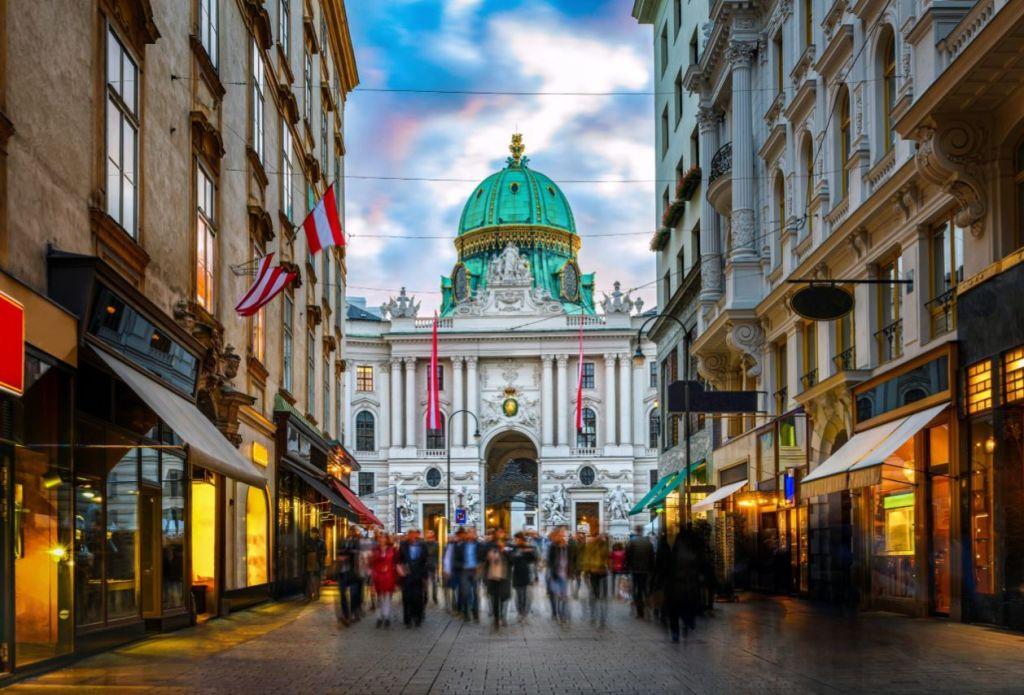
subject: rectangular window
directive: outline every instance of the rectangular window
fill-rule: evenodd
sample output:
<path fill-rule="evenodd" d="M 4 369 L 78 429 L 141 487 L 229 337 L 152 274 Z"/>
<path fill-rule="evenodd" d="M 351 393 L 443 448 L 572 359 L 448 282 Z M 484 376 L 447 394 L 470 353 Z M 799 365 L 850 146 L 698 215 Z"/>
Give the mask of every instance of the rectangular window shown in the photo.
<path fill-rule="evenodd" d="M 681 285 L 686 275 L 685 246 L 682 246 L 677 255 L 677 275 L 680 285 Z"/>
<path fill-rule="evenodd" d="M 818 372 L 817 361 L 817 324 L 813 321 L 804 323 L 802 333 L 802 343 L 803 373 L 801 379 L 804 390 L 811 388 L 817 383 Z"/>
<path fill-rule="evenodd" d="M 902 286 L 894 281 L 902 279 L 902 257 L 898 256 L 879 268 L 879 279 L 891 281 L 877 285 L 879 309 L 879 329 L 875 334 L 878 344 L 880 362 L 887 362 L 902 355 Z"/>
<path fill-rule="evenodd" d="M 776 35 L 773 41 L 773 58 L 775 65 L 775 71 L 776 93 L 781 94 L 784 90 L 784 62 L 783 37 L 781 29 Z"/>
<path fill-rule="evenodd" d="M 668 186 L 663 192 L 662 199 L 662 208 L 661 213 L 663 217 L 665 215 L 671 203 L 670 195 Z"/>
<path fill-rule="evenodd" d="M 358 474 L 358 489 L 357 493 L 360 497 L 372 494 L 374 491 L 374 473 L 360 471 Z"/>
<path fill-rule="evenodd" d="M 592 449 L 597 447 L 596 426 L 596 412 L 592 409 L 586 407 L 582 409 L 582 429 L 577 432 L 577 449 Z"/>
<path fill-rule="evenodd" d="M 683 82 L 682 71 L 680 70 L 677 74 L 674 85 L 675 119 L 677 125 L 683 116 L 683 108 L 684 102 L 683 97 L 684 93 L 683 88 Z"/>
<path fill-rule="evenodd" d="M 661 430 L 661 422 L 659 409 L 655 408 L 652 411 L 649 417 L 649 438 L 648 447 L 652 449 L 658 449 Z"/>
<path fill-rule="evenodd" d="M 279 0 L 278 5 L 279 22 L 278 23 L 278 41 L 283 50 L 284 54 L 286 58 L 290 57 L 290 0 Z"/>
<path fill-rule="evenodd" d="M 814 22 L 813 15 L 813 0 L 803 0 L 803 30 L 804 46 L 810 46 L 813 42 L 813 26 Z"/>
<path fill-rule="evenodd" d="M 985 360 L 970 366 L 967 370 L 966 399 L 966 409 L 969 414 L 979 413 L 992 407 L 993 365 L 992 360 Z"/>
<path fill-rule="evenodd" d="M 679 365 L 678 352 L 674 350 L 663 359 L 661 364 L 662 394 L 661 402 L 667 402 L 668 386 L 679 378 Z M 676 414 L 669 414 L 662 419 L 665 430 L 662 445 L 665 450 L 670 449 L 679 443 L 680 416 Z"/>
<path fill-rule="evenodd" d="M 586 389 L 595 389 L 595 364 L 592 362 L 584 362 L 582 366 L 582 387 Z"/>
<path fill-rule="evenodd" d="M 373 365 L 358 365 L 356 369 L 356 390 L 362 392 L 372 392 L 374 389 Z"/>
<path fill-rule="evenodd" d="M 658 469 L 650 469 L 649 472 L 649 489 L 653 489 L 657 484 L 659 480 Z"/>
<path fill-rule="evenodd" d="M 199 6 L 200 40 L 209 57 L 215 69 L 218 65 L 219 52 L 218 47 L 218 0 L 200 0 Z"/>
<path fill-rule="evenodd" d="M 835 336 L 835 344 L 838 351 L 833 360 L 837 371 L 848 371 L 854 369 L 856 360 L 854 330 L 854 312 L 850 311 L 840 319 L 833 321 Z"/>
<path fill-rule="evenodd" d="M 681 27 L 682 19 L 682 0 L 673 0 L 673 12 L 675 32 L 677 35 Z"/>
<path fill-rule="evenodd" d="M 1005 403 L 1016 402 L 1024 397 L 1024 348 L 1018 348 L 1007 353 L 1003 357 L 1003 399 Z"/>
<path fill-rule="evenodd" d="M 775 348 L 775 381 L 776 387 L 775 398 L 776 414 L 780 414 L 787 411 L 788 405 L 788 351 L 786 341 L 780 341 Z"/>
<path fill-rule="evenodd" d="M 329 180 L 329 173 L 328 168 L 330 160 L 328 149 L 328 115 L 326 111 L 322 111 L 320 125 L 320 156 L 322 164 L 324 168 L 324 176 L 325 180 Z"/>
<path fill-rule="evenodd" d="M 105 136 L 106 213 L 134 238 L 137 238 L 138 178 L 137 170 L 139 121 L 138 104 L 138 67 L 113 31 L 108 28 L 105 100 L 106 121 Z"/>
<path fill-rule="evenodd" d="M 856 392 L 856 401 L 855 413 L 858 424 L 906 405 L 949 390 L 949 358 L 944 354 L 921 366 L 893 377 L 866 390 Z"/>
<path fill-rule="evenodd" d="M 214 183 L 202 166 L 197 163 L 196 171 L 196 301 L 202 307 L 212 313 L 214 309 L 215 268 L 216 258 L 215 203 L 215 194 Z"/>
<path fill-rule="evenodd" d="M 282 318 L 282 384 L 284 389 L 289 392 L 293 392 L 294 387 L 293 380 L 293 364 L 294 354 L 293 326 L 294 300 L 290 293 L 284 295 Z"/>
<path fill-rule="evenodd" d="M 440 363 L 437 367 L 436 376 L 437 383 L 437 387 L 439 391 L 443 391 L 445 387 L 444 384 L 444 367 Z"/>
<path fill-rule="evenodd" d="M 695 126 L 690 135 L 690 160 L 694 166 L 699 167 L 701 166 L 700 158 L 699 135 L 699 129 Z"/>
<path fill-rule="evenodd" d="M 335 434 L 337 439 L 342 440 L 344 439 L 344 424 L 342 400 L 342 390 L 340 382 L 334 392 L 335 422 Z"/>
<path fill-rule="evenodd" d="M 310 330 L 307 332 L 306 345 L 306 411 L 312 416 L 315 411 L 316 402 L 315 357 L 315 336 L 314 331 Z"/>
<path fill-rule="evenodd" d="M 655 361 L 649 362 L 649 388 L 657 388 L 657 379 L 658 373 L 657 364 Z"/>
<path fill-rule="evenodd" d="M 330 420 L 330 403 L 331 383 L 330 374 L 329 361 L 325 356 L 322 366 L 322 400 L 323 418 L 322 422 L 325 430 L 329 427 Z M 335 432 L 336 435 L 341 433 Z"/>
<path fill-rule="evenodd" d="M 252 147 L 261 162 L 265 161 L 264 156 L 264 107 L 265 77 L 260 49 L 255 39 L 252 44 L 252 113 L 251 117 L 252 135 Z"/>
<path fill-rule="evenodd" d="M 289 221 L 293 221 L 294 210 L 293 205 L 293 179 L 294 171 L 292 161 L 292 136 L 288 125 L 282 118 L 281 125 L 281 165 L 280 184 L 281 208 L 285 216 Z"/>
<path fill-rule="evenodd" d="M 932 232 L 930 243 L 931 271 L 931 299 L 926 303 L 931 316 L 933 337 L 955 329 L 956 286 L 963 280 L 963 229 L 955 225 L 952 219 L 948 219 Z"/>
<path fill-rule="evenodd" d="M 660 40 L 660 58 L 661 64 L 660 69 L 663 74 L 668 64 L 668 24 L 666 23 L 662 30 Z"/>
<path fill-rule="evenodd" d="M 308 48 L 304 52 L 303 77 L 304 77 L 303 88 L 303 114 L 308 126 L 312 128 L 312 95 L 313 65 L 311 55 Z"/>
<path fill-rule="evenodd" d="M 265 323 L 266 319 L 263 309 L 261 309 L 251 316 L 251 351 L 254 358 L 262 363 L 265 359 L 266 329 Z"/>
<path fill-rule="evenodd" d="M 662 282 L 663 288 L 663 304 L 667 303 L 671 297 L 671 271 L 666 271 L 663 278 Z"/>
<path fill-rule="evenodd" d="M 663 157 L 667 153 L 669 146 L 669 110 L 667 104 L 662 112 L 661 121 L 661 152 Z"/>

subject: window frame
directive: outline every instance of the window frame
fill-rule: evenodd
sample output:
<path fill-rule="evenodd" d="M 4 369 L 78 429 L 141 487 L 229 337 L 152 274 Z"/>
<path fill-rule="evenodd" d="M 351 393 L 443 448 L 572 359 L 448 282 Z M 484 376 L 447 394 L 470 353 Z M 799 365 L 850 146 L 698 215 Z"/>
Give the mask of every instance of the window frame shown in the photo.
<path fill-rule="evenodd" d="M 359 411 L 354 418 L 355 438 L 355 446 L 357 452 L 371 452 L 376 451 L 376 417 L 372 411 L 363 409 Z M 369 418 L 368 425 L 366 418 Z"/>
<path fill-rule="evenodd" d="M 883 124 L 882 136 L 884 151 L 887 155 L 895 146 L 896 134 L 893 124 L 892 116 L 896 102 L 896 49 L 895 32 L 889 26 L 884 41 L 882 51 L 882 117 Z"/>
<path fill-rule="evenodd" d="M 294 199 L 292 181 L 294 174 L 294 168 L 292 160 L 293 140 L 290 129 L 286 121 L 282 117 L 281 122 L 281 165 L 280 184 L 281 210 L 290 223 L 294 221 Z"/>
<path fill-rule="evenodd" d="M 252 87 L 251 96 L 252 100 L 250 118 L 252 143 L 252 147 L 260 162 L 265 162 L 265 96 L 266 78 L 261 51 L 255 37 L 252 41 L 252 56 L 251 73 Z"/>
<path fill-rule="evenodd" d="M 654 406 L 648 414 L 648 448 L 658 450 L 661 443 L 661 421 L 660 408 Z"/>
<path fill-rule="evenodd" d="M 310 416 L 314 416 L 316 408 L 316 364 L 315 347 L 316 337 L 315 330 L 311 328 L 307 330 L 306 341 L 306 400 L 307 412 Z"/>
<path fill-rule="evenodd" d="M 597 449 L 597 418 L 596 411 L 587 405 L 582 408 L 582 430 L 577 431 L 576 444 L 576 449 Z"/>
<path fill-rule="evenodd" d="M 850 174 L 847 165 L 851 153 L 852 141 L 852 122 L 850 110 L 851 103 L 848 87 L 844 84 L 840 89 L 837 106 L 840 112 L 838 130 L 838 143 L 840 186 L 840 201 L 849 195 Z"/>
<path fill-rule="evenodd" d="M 295 306 L 293 293 L 289 290 L 284 293 L 282 309 L 282 388 L 289 393 L 294 393 L 294 322 Z"/>
<path fill-rule="evenodd" d="M 108 22 L 105 27 L 104 108 L 104 166 L 106 201 L 105 210 L 108 216 L 116 222 L 135 240 L 139 241 L 139 208 L 140 167 L 139 162 L 141 128 L 141 94 L 140 83 L 142 73 L 140 63 L 129 49 L 128 44 L 119 37 L 113 25 Z M 117 153 L 117 162 L 112 164 L 111 151 L 111 122 L 115 117 L 118 128 L 116 147 Z M 131 161 L 130 174 L 126 173 L 126 127 L 131 134 Z M 124 88 L 126 68 L 129 64 L 133 71 L 132 94 L 128 94 Z M 117 78 L 112 80 L 112 52 L 116 52 L 118 60 Z M 111 182 L 116 167 L 117 195 L 113 196 Z M 126 203 L 126 199 L 130 199 L 130 214 Z M 126 196 L 126 191 L 130 186 L 130 195 Z"/>
<path fill-rule="evenodd" d="M 199 0 L 198 9 L 199 33 L 200 42 L 207 54 L 214 69 L 218 70 L 219 60 L 219 0 Z"/>
<path fill-rule="evenodd" d="M 374 380 L 373 365 L 361 364 L 363 365 L 356 365 L 356 392 L 374 392 Z"/>
<path fill-rule="evenodd" d="M 581 372 L 581 384 L 583 389 L 596 389 L 596 363 L 584 360 Z"/>
<path fill-rule="evenodd" d="M 212 314 L 215 313 L 216 292 L 217 236 L 216 214 L 218 206 L 216 202 L 217 188 L 214 178 L 207 170 L 202 161 L 195 158 L 195 232 L 194 236 L 195 246 L 195 267 L 194 299 L 201 307 Z M 208 205 L 210 209 L 205 211 L 204 205 Z M 205 282 L 205 293 L 201 288 Z"/>
<path fill-rule="evenodd" d="M 424 420 L 425 446 L 426 450 L 441 451 L 447 450 L 447 419 L 445 413 L 441 410 L 439 420 L 440 428 L 432 429 L 426 426 L 429 414 L 425 413 Z"/>
<path fill-rule="evenodd" d="M 331 381 L 329 357 L 325 354 L 322 360 L 322 372 L 321 382 L 322 394 L 323 428 L 326 432 L 330 426 L 331 420 L 330 414 L 331 404 Z"/>
<path fill-rule="evenodd" d="M 290 50 L 291 37 L 290 26 L 291 21 L 290 0 L 278 0 L 278 43 L 281 47 L 286 60 L 290 60 L 291 53 Z"/>

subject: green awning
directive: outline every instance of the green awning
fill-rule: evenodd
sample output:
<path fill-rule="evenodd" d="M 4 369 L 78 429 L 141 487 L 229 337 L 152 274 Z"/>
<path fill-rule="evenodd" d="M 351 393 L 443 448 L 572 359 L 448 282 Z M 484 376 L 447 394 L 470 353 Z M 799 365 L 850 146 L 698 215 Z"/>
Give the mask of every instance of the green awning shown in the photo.
<path fill-rule="evenodd" d="M 636 503 L 629 513 L 631 515 L 642 513 L 646 508 L 663 500 L 676 486 L 680 477 L 684 475 L 683 472 L 675 472 L 667 475 L 661 478 L 641 500 Z"/>

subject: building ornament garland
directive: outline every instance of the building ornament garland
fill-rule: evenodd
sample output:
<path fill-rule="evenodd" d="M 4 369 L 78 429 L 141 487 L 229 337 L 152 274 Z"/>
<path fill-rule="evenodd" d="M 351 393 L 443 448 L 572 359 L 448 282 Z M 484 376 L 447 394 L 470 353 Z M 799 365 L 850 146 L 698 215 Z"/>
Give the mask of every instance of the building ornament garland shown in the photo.
<path fill-rule="evenodd" d="M 917 169 L 924 179 L 939 186 L 956 199 L 960 209 L 955 216 L 955 223 L 961 227 L 969 228 L 974 238 L 980 238 L 984 232 L 984 219 L 988 207 L 983 185 L 982 162 L 986 135 L 985 131 L 964 121 L 953 121 L 940 126 L 925 125 L 918 128 L 913 135 L 918 144 L 915 159 Z"/>

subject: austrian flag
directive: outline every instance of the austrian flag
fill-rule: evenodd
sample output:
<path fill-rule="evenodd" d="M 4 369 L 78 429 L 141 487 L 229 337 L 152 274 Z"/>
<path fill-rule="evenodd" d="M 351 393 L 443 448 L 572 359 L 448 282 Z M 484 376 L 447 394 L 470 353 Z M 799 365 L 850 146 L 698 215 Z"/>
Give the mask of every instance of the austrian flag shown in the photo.
<path fill-rule="evenodd" d="M 324 195 L 310 212 L 302 224 L 306 235 L 308 248 L 311 255 L 315 254 L 326 248 L 333 246 L 344 246 L 345 242 L 332 184 L 327 189 Z"/>
<path fill-rule="evenodd" d="M 439 399 L 440 393 L 438 377 L 439 370 L 438 353 L 438 318 L 435 312 L 432 329 L 432 348 L 427 380 L 428 391 L 427 396 L 427 430 L 438 431 L 443 428 Z"/>
<path fill-rule="evenodd" d="M 285 267 L 279 266 L 271 268 L 274 253 L 269 253 L 258 261 L 256 278 L 253 284 L 235 307 L 237 313 L 241 316 L 250 316 L 256 313 L 269 302 L 297 277 L 296 273 Z"/>

